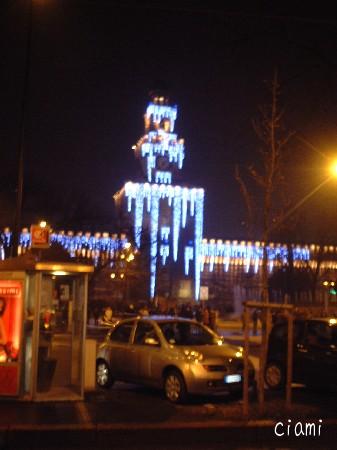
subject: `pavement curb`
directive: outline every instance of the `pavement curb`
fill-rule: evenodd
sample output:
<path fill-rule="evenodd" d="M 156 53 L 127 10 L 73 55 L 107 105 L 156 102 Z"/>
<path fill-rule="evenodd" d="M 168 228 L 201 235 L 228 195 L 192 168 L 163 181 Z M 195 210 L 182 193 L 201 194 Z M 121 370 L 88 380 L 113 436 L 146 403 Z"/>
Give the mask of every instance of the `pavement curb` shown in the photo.
<path fill-rule="evenodd" d="M 325 421 L 320 435 L 299 438 L 293 435 L 278 437 L 275 432 L 276 420 L 219 421 L 211 420 L 177 423 L 164 422 L 160 423 L 119 423 L 53 424 L 38 425 L 18 424 L 0 428 L 0 449 L 13 450 L 63 449 L 84 448 L 93 449 L 106 448 L 107 442 L 113 442 L 113 448 L 120 449 L 131 449 L 135 448 L 150 449 L 170 448 L 185 449 L 193 448 L 197 449 L 208 448 L 221 448 L 236 449 L 240 447 L 252 449 L 273 448 L 282 449 L 299 448 L 336 450 L 335 442 L 337 429 L 337 419 Z M 286 419 L 282 429 L 286 431 Z M 310 421 L 317 423 L 317 419 Z"/>
<path fill-rule="evenodd" d="M 13 450 L 35 450 L 85 448 L 95 449 L 106 448 L 107 442 L 113 442 L 116 449 L 138 449 L 141 442 L 141 449 L 167 448 L 190 449 L 212 448 L 213 443 L 218 448 L 226 448 L 231 449 L 241 447 L 253 449 L 271 448 L 288 449 L 292 448 L 301 449 L 306 448 L 315 449 L 336 450 L 334 445 L 337 429 L 337 419 L 325 421 L 321 434 L 302 438 L 301 440 L 293 434 L 280 437 L 274 433 L 277 420 L 217 421 L 201 421 L 177 423 L 168 422 L 158 423 L 127 423 L 45 424 L 40 426 L 23 424 L 13 425 L 0 428 L 0 449 Z M 286 419 L 283 419 L 284 426 L 281 430 L 286 431 Z M 316 419 L 311 421 L 317 423 Z"/>
<path fill-rule="evenodd" d="M 281 419 L 269 420 L 226 420 L 222 421 L 218 420 L 197 421 L 185 422 L 173 422 L 129 423 L 122 422 L 118 423 L 101 423 L 63 424 L 43 424 L 39 425 L 31 424 L 20 424 L 0 425 L 0 432 L 31 431 L 86 431 L 121 430 L 156 430 L 167 429 L 176 430 L 184 429 L 239 428 L 272 428 Z M 337 419 L 325 419 L 323 425 L 331 426 L 335 425 L 337 428 Z M 308 419 L 314 423 L 318 423 L 318 419 Z"/>

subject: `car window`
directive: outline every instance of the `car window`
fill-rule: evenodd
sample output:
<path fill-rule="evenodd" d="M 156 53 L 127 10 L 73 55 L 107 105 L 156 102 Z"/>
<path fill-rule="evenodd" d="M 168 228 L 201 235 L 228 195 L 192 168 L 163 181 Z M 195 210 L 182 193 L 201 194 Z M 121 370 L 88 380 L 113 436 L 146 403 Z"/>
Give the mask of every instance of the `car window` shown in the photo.
<path fill-rule="evenodd" d="M 337 326 L 333 326 L 331 327 L 332 335 L 332 344 L 336 346 L 337 346 Z"/>
<path fill-rule="evenodd" d="M 272 331 L 272 337 L 278 340 L 282 340 L 282 341 L 287 339 L 287 324 L 285 324 L 275 325 Z"/>
<path fill-rule="evenodd" d="M 175 345 L 211 345 L 217 343 L 217 341 L 214 335 L 201 325 L 196 323 L 186 321 L 171 321 L 169 322 L 162 322 L 158 323 L 165 338 L 170 344 Z"/>
<path fill-rule="evenodd" d="M 318 322 L 309 322 L 307 328 L 307 340 L 309 345 L 316 346 L 321 346 L 330 345 L 332 342 L 332 330 L 330 326 L 326 323 L 317 321 Z"/>
<path fill-rule="evenodd" d="M 282 341 L 287 341 L 288 335 L 288 323 L 286 322 L 281 324 L 275 325 L 273 329 L 271 334 L 273 339 L 279 340 Z M 303 323 L 295 322 L 293 324 L 293 339 L 295 342 L 299 340 L 303 334 Z"/>
<path fill-rule="evenodd" d="M 156 332 L 152 324 L 144 321 L 139 321 L 141 322 L 138 322 L 135 334 L 134 340 L 134 344 L 139 345 L 146 345 L 145 339 L 150 338 L 151 338 L 159 342 L 159 340 Z"/>
<path fill-rule="evenodd" d="M 129 322 L 127 323 L 118 325 L 112 332 L 110 336 L 110 341 L 115 342 L 120 342 L 125 343 L 129 342 L 130 335 L 133 327 L 133 322 Z"/>

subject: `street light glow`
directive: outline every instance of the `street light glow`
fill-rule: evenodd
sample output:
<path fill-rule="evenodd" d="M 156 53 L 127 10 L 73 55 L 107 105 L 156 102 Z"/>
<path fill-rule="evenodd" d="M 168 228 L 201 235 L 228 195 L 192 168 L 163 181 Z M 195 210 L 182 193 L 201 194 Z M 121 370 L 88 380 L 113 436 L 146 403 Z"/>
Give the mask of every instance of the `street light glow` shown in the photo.
<path fill-rule="evenodd" d="M 336 162 L 335 160 L 331 166 L 331 171 L 333 176 L 337 177 L 337 159 Z"/>

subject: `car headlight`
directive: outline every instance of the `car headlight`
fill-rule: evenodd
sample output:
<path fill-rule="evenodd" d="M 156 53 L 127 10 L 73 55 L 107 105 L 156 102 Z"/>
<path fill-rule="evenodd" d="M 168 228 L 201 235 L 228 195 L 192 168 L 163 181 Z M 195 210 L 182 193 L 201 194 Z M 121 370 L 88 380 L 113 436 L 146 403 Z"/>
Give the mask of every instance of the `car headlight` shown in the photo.
<path fill-rule="evenodd" d="M 202 361 L 203 357 L 204 356 L 200 353 L 196 351 L 192 350 L 185 349 L 184 352 L 185 357 L 189 360 L 192 360 L 196 362 Z"/>

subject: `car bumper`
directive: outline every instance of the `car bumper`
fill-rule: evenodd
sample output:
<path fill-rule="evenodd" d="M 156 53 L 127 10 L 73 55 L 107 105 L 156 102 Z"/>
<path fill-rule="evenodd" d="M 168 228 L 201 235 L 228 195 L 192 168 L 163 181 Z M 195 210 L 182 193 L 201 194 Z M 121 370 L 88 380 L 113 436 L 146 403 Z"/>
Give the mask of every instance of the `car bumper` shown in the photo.
<path fill-rule="evenodd" d="M 188 393 L 195 394 L 227 393 L 237 392 L 243 389 L 243 379 L 242 374 L 234 373 L 236 374 L 230 374 L 223 372 L 210 372 L 201 377 L 191 376 L 185 378 L 186 382 L 186 386 Z M 229 375 L 241 375 L 241 381 L 235 382 L 226 382 L 225 377 Z M 251 387 L 254 385 L 254 372 L 250 372 L 248 385 Z"/>

